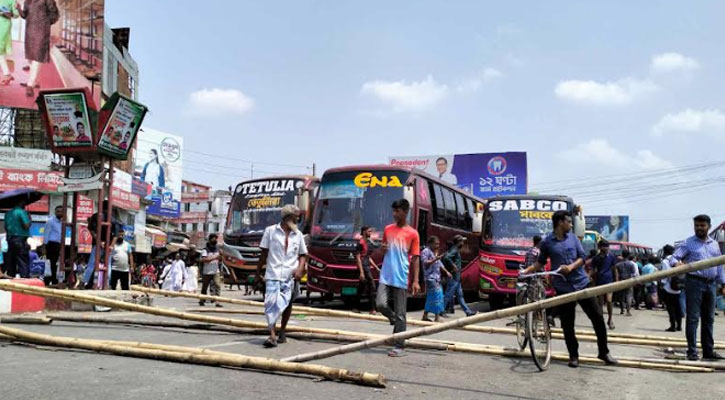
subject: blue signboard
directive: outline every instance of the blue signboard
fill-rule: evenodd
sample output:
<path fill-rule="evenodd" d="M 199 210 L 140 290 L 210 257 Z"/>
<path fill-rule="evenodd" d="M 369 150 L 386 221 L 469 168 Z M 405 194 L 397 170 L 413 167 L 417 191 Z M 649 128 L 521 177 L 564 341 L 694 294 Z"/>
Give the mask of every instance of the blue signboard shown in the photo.
<path fill-rule="evenodd" d="M 162 195 L 155 193 L 149 196 L 153 203 L 147 208 L 147 214 L 159 216 L 174 219 L 178 219 L 180 215 L 180 202 L 174 199 L 171 191 L 165 191 Z"/>
<path fill-rule="evenodd" d="M 527 194 L 527 156 L 525 152 L 505 152 L 503 153 L 486 153 L 426 156 L 416 157 L 390 157 L 389 161 L 391 165 L 414 167 L 420 169 L 445 181 L 455 185 L 479 197 L 486 198 L 501 195 Z"/>
<path fill-rule="evenodd" d="M 586 230 L 596 231 L 605 239 L 609 241 L 629 241 L 629 216 L 623 215 L 613 215 L 611 216 L 585 216 Z"/>

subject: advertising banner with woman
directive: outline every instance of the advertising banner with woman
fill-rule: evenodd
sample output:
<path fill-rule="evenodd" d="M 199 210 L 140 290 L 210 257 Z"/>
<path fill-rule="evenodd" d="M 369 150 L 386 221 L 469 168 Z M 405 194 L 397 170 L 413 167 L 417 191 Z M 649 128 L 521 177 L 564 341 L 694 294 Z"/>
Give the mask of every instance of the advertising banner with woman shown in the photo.
<path fill-rule="evenodd" d="M 0 0 L 0 106 L 15 108 L 37 109 L 35 99 L 40 89 L 87 88 L 92 95 L 89 101 L 96 106 L 100 105 L 101 81 L 103 61 L 104 0 Z"/>

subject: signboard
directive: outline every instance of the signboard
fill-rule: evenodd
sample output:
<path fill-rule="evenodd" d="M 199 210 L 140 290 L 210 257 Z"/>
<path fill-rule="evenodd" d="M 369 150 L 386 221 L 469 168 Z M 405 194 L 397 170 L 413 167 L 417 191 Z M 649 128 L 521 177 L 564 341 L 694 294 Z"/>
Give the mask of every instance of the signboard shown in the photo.
<path fill-rule="evenodd" d="M 97 147 L 99 151 L 105 154 L 118 159 L 126 160 L 139 129 L 147 111 L 145 106 L 129 99 L 115 92 L 102 109 L 102 113 L 108 112 L 110 115 L 104 122 L 100 131 L 100 139 Z"/>
<path fill-rule="evenodd" d="M 148 184 L 139 180 L 140 179 L 133 178 L 132 181 L 132 187 L 131 192 L 138 195 L 142 197 L 145 197 L 151 194 L 151 186 Z"/>
<path fill-rule="evenodd" d="M 138 232 L 135 236 L 134 245 L 134 251 L 137 253 L 150 254 L 152 251 L 152 243 L 150 238 L 144 234 L 138 234 Z"/>
<path fill-rule="evenodd" d="M 52 150 L 55 153 L 86 152 L 94 150 L 93 131 L 92 121 L 90 116 L 86 98 L 86 92 L 82 90 L 73 90 L 71 91 L 43 92 L 38 98 Z"/>
<path fill-rule="evenodd" d="M 48 170 L 51 165 L 53 157 L 52 152 L 48 150 L 19 148 L 15 147 L 8 147 L 2 146 L 0 149 L 0 168 L 18 168 L 28 170 Z"/>
<path fill-rule="evenodd" d="M 501 195 L 527 194 L 527 157 L 525 152 L 506 152 L 504 153 L 487 153 L 444 155 L 435 155 L 415 157 L 389 157 L 389 165 L 404 166 L 420 169 L 444 181 L 457 186 L 479 197 L 486 198 Z"/>
<path fill-rule="evenodd" d="M 145 127 L 138 134 L 138 139 L 135 165 L 135 175 L 139 176 L 142 181 L 151 185 L 155 193 L 162 195 L 166 192 L 170 192 L 172 196 L 171 200 L 180 200 L 181 196 L 182 176 L 182 158 L 183 141 L 181 137 Z"/>
<path fill-rule="evenodd" d="M 96 175 L 90 178 L 78 179 L 60 178 L 64 183 L 64 185 L 58 188 L 58 192 L 74 192 L 83 191 L 96 190 L 100 189 L 103 185 L 101 178 L 105 172 L 101 172 Z"/>
<path fill-rule="evenodd" d="M 33 203 L 28 205 L 25 207 L 28 212 L 45 213 L 49 213 L 50 204 L 50 200 L 48 195 L 43 195 L 41 199 Z"/>
<path fill-rule="evenodd" d="M 61 172 L 49 171 L 21 170 L 15 169 L 0 169 L 0 191 L 4 191 L 22 188 L 28 188 L 46 192 L 54 192 L 58 191 L 60 185 L 63 185 Z"/>
<path fill-rule="evenodd" d="M 89 164 L 74 164 L 69 167 L 69 179 L 85 179 L 90 178 L 95 175 L 93 166 Z"/>
<path fill-rule="evenodd" d="M 138 210 L 140 207 L 140 199 L 138 195 L 129 192 L 113 186 L 111 193 L 112 197 L 111 201 L 113 206 L 123 209 L 128 210 Z"/>
<path fill-rule="evenodd" d="M 94 213 L 94 201 L 90 198 L 81 194 L 77 194 L 78 197 L 76 211 L 75 209 L 77 221 L 87 221 Z"/>
<path fill-rule="evenodd" d="M 178 223 L 206 223 L 208 216 L 208 212 L 201 212 L 193 211 L 191 212 L 184 212 L 180 213 L 180 215 L 178 219 Z"/>
<path fill-rule="evenodd" d="M 629 230 L 629 216 L 625 215 L 613 215 L 611 216 L 585 216 L 586 226 L 586 230 L 597 231 L 605 240 L 612 241 L 630 241 Z"/>
<path fill-rule="evenodd" d="M 37 87 L 54 89 L 67 88 L 86 88 L 93 94 L 92 101 L 96 104 L 100 104 L 101 78 L 103 71 L 104 0 L 64 1 L 4 1 L 0 3 L 12 12 L 12 18 L 0 17 L 3 54 L 9 61 L 15 61 L 9 66 L 15 79 L 0 88 L 0 107 L 36 109 L 37 105 L 34 101 L 38 93 Z M 31 64 L 31 60 L 38 62 L 36 78 L 28 89 L 27 84 L 30 80 L 31 70 L 24 67 Z M 26 12 L 26 19 L 20 18 L 16 6 Z"/>
<path fill-rule="evenodd" d="M 78 253 L 87 254 L 91 252 L 92 248 L 92 236 L 90 232 L 86 223 L 78 223 L 77 226 L 77 241 L 76 239 Z"/>
<path fill-rule="evenodd" d="M 163 195 L 157 194 L 151 195 L 152 204 L 148 206 L 146 211 L 148 215 L 154 215 L 171 219 L 178 219 L 180 215 L 180 202 L 173 199 L 172 193 L 167 191 Z"/>

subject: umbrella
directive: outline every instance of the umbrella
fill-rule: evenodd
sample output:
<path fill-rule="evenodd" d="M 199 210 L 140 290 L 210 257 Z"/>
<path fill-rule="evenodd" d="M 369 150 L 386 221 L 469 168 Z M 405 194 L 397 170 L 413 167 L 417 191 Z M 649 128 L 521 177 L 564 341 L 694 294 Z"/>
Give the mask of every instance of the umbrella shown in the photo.
<path fill-rule="evenodd" d="M 40 192 L 32 189 L 25 188 L 21 189 L 16 189 L 0 193 L 0 209 L 8 209 L 12 208 L 22 199 L 26 199 L 26 204 L 30 204 L 40 200 L 43 195 L 44 194 Z"/>

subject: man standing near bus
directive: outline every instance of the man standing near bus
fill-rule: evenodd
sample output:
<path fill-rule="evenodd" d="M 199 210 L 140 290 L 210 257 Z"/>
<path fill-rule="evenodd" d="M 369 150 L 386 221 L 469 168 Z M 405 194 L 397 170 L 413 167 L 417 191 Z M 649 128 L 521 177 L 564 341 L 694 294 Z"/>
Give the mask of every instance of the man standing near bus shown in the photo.
<path fill-rule="evenodd" d="M 368 226 L 361 227 L 361 238 L 357 246 L 356 262 L 360 273 L 360 285 L 358 295 L 358 307 L 363 295 L 368 298 L 370 305 L 370 315 L 376 315 L 374 296 L 376 289 L 375 284 L 370 267 L 380 270 L 370 256 L 373 246 L 371 239 L 372 228 Z"/>
<path fill-rule="evenodd" d="M 448 280 L 445 296 L 445 301 L 446 313 L 454 314 L 455 301 L 457 297 L 462 308 L 467 317 L 474 315 L 478 312 L 472 311 L 465 301 L 462 287 L 461 278 L 462 260 L 460 252 L 465 243 L 465 237 L 456 234 L 453 238 L 453 242 L 451 247 L 446 254 L 444 258 L 447 264 L 453 267 L 452 278 Z"/>
<path fill-rule="evenodd" d="M 553 285 L 557 295 L 567 294 L 585 289 L 589 283 L 589 279 L 583 268 L 585 255 L 580 240 L 571 232 L 572 226 L 572 214 L 568 211 L 561 210 L 555 212 L 552 217 L 554 231 L 541 242 L 539 259 L 533 265 L 526 268 L 523 273 L 528 274 L 542 269 L 549 259 L 552 271 L 558 271 L 563 276 L 553 275 Z M 602 360 L 608 365 L 618 364 L 616 360 L 610 355 L 607 342 L 607 330 L 602 314 L 602 310 L 595 298 L 588 298 L 577 301 L 581 307 L 591 321 L 597 337 L 598 351 L 598 358 Z M 578 368 L 579 362 L 578 343 L 575 332 L 575 301 L 560 305 L 558 309 L 567 348 L 569 353 L 569 361 L 568 365 L 572 368 Z"/>
<path fill-rule="evenodd" d="M 383 235 L 383 249 L 386 251 L 380 276 L 376 301 L 377 309 L 390 320 L 390 325 L 394 325 L 394 333 L 404 332 L 406 328 L 407 296 L 409 268 L 412 264 L 413 277 L 411 290 L 413 295 L 420 293 L 419 276 L 420 241 L 418 232 L 407 224 L 407 217 L 410 207 L 409 202 L 405 199 L 399 199 L 392 204 L 394 223 L 385 227 Z M 398 340 L 388 355 L 392 357 L 405 356 L 404 340 Z"/>
<path fill-rule="evenodd" d="M 618 273 L 615 267 L 617 261 L 616 257 L 609 252 L 609 243 L 603 239 L 598 243 L 599 253 L 593 257 L 591 265 L 592 267 L 590 277 L 594 282 L 596 286 L 608 284 L 618 280 Z M 599 297 L 600 306 L 606 304 L 608 315 L 608 320 L 607 324 L 610 330 L 616 329 L 613 321 L 613 293 L 608 293 Z"/>
<path fill-rule="evenodd" d="M 714 321 L 717 284 L 725 285 L 725 277 L 722 264 L 708 269 L 691 272 L 686 275 L 685 285 L 686 301 L 686 336 L 688 344 L 688 360 L 698 361 L 697 342 L 697 325 L 701 319 L 703 359 L 708 360 L 721 360 L 725 358 L 714 351 L 713 327 Z M 691 263 L 720 256 L 721 252 L 717 241 L 707 235 L 712 225 L 709 215 L 699 215 L 694 218 L 694 227 L 695 235 L 690 237 L 675 250 L 670 263 L 675 262 L 675 267 L 680 266 L 684 263 Z M 725 295 L 725 286 L 721 291 Z"/>

